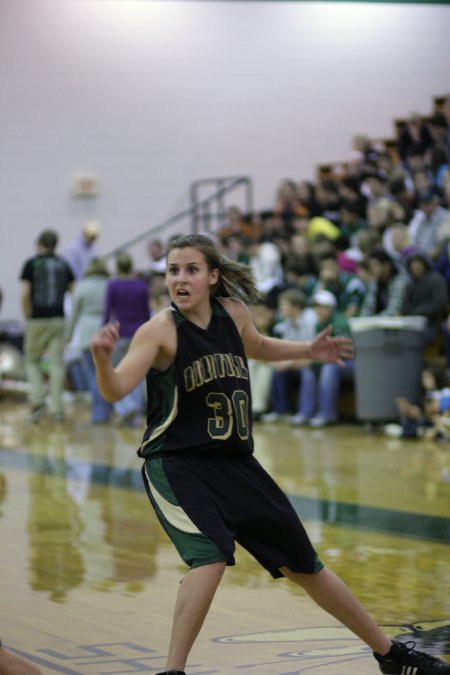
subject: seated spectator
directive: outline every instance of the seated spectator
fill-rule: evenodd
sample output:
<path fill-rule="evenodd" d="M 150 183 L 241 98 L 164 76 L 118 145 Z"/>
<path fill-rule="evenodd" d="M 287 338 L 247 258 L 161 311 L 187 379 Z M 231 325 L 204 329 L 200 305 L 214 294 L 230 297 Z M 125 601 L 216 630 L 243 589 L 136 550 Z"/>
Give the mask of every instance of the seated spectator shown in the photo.
<path fill-rule="evenodd" d="M 168 292 L 167 287 L 159 287 L 151 290 L 149 302 L 150 314 L 151 317 L 166 308 L 170 305 L 170 297 Z"/>
<path fill-rule="evenodd" d="M 398 316 L 401 314 L 408 278 L 406 274 L 400 270 L 391 257 L 383 248 L 379 248 L 372 250 L 368 257 L 371 279 L 366 290 L 366 295 L 360 313 L 361 316 Z"/>
<path fill-rule="evenodd" d="M 340 208 L 341 206 L 341 200 L 337 183 L 333 180 L 323 180 L 317 184 L 315 193 L 319 214 L 323 218 L 332 223 L 336 226 L 340 226 L 341 220 Z"/>
<path fill-rule="evenodd" d="M 409 222 L 412 218 L 415 206 L 415 202 L 414 197 L 407 188 L 405 180 L 403 176 L 402 176 L 390 182 L 389 191 L 393 198 L 393 211 L 403 214 L 402 221 Z M 395 207 L 397 204 L 397 210 Z"/>
<path fill-rule="evenodd" d="M 260 227 L 255 223 L 250 221 L 242 215 L 241 210 L 236 206 L 231 206 L 226 210 L 225 217 L 225 224 L 218 230 L 217 234 L 218 238 L 222 241 L 232 236 L 237 236 L 246 239 L 258 239 L 260 235 Z"/>
<path fill-rule="evenodd" d="M 424 344 L 430 344 L 436 340 L 439 328 L 446 314 L 448 300 L 446 282 L 439 272 L 435 271 L 430 260 L 421 251 L 413 254 L 408 258 L 406 266 L 409 276 L 409 281 L 406 288 L 401 310 L 402 314 L 406 316 L 422 316 L 426 318 L 427 322 L 424 333 Z"/>
<path fill-rule="evenodd" d="M 430 166 L 434 188 L 440 197 L 445 197 L 445 185 L 450 173 L 450 151 L 448 147 L 442 143 L 435 145 L 431 151 L 430 158 Z"/>
<path fill-rule="evenodd" d="M 433 141 L 433 146 L 438 145 L 443 145 L 449 150 L 450 150 L 448 134 L 449 127 L 449 123 L 445 114 L 438 112 L 433 115 L 429 121 L 429 128 Z"/>
<path fill-rule="evenodd" d="M 301 202 L 298 196 L 297 187 L 294 181 L 289 179 L 282 180 L 277 189 L 276 199 L 274 211 L 274 215 L 280 218 L 283 222 L 285 228 L 289 229 L 295 217 L 308 215 L 307 210 Z"/>
<path fill-rule="evenodd" d="M 446 383 L 447 378 L 445 370 L 439 367 L 428 367 L 423 370 L 422 375 L 422 401 L 421 405 L 412 404 L 406 397 L 398 397 L 395 401 L 399 414 L 399 423 L 392 423 L 385 426 L 384 431 L 388 436 L 406 438 L 417 438 L 432 434 L 434 428 L 442 406 L 440 402 Z"/>
<path fill-rule="evenodd" d="M 319 208 L 315 196 L 315 184 L 305 180 L 299 183 L 297 187 L 297 195 L 301 208 L 297 210 L 296 216 L 300 215 L 308 219 L 320 214 L 319 213 Z"/>
<path fill-rule="evenodd" d="M 356 242 L 356 234 L 367 227 L 367 223 L 366 219 L 360 216 L 358 206 L 356 203 L 348 201 L 342 203 L 341 210 L 341 219 L 340 230 L 342 235 L 347 237 L 353 246 Z"/>
<path fill-rule="evenodd" d="M 359 312 L 363 302 L 365 294 L 365 289 L 363 284 L 359 278 L 355 275 L 341 270 L 338 263 L 335 253 L 329 253 L 322 256 L 318 263 L 319 269 L 319 282 L 316 287 L 316 292 L 322 289 L 329 291 L 336 297 L 336 309 L 348 317 L 356 316 Z"/>
<path fill-rule="evenodd" d="M 345 176 L 339 184 L 339 192 L 343 204 L 352 205 L 356 211 L 360 219 L 366 220 L 367 202 L 367 197 L 360 192 L 359 179 L 355 176 Z"/>
<path fill-rule="evenodd" d="M 448 209 L 443 208 L 440 204 L 438 195 L 432 190 L 426 190 L 418 195 L 418 209 L 408 226 L 412 244 L 420 250 L 428 255 L 432 260 L 436 260 L 440 255 L 442 248 L 439 238 L 439 231 L 442 225 L 445 221 L 450 220 L 450 213 Z"/>
<path fill-rule="evenodd" d="M 406 122 L 399 134 L 398 143 L 398 151 L 401 159 L 404 163 L 412 150 L 423 156 L 427 150 L 433 144 L 433 139 L 427 126 L 418 113 L 413 113 Z"/>
<path fill-rule="evenodd" d="M 368 205 L 367 212 L 367 220 L 369 228 L 373 229 L 378 232 L 381 237 L 386 229 L 393 222 L 399 218 L 393 216 L 393 212 L 392 208 L 393 202 L 389 198 L 385 197 L 373 201 Z"/>
<path fill-rule="evenodd" d="M 391 199 L 391 196 L 388 190 L 387 177 L 377 171 L 378 172 L 365 176 L 364 181 L 364 185 L 366 186 L 369 203 L 377 202 L 378 200 L 387 199 Z"/>
<path fill-rule="evenodd" d="M 305 308 L 305 297 L 299 290 L 289 289 L 282 292 L 278 297 L 278 318 L 273 327 L 272 332 L 274 336 L 281 339 L 303 341 L 314 339 L 316 332 L 316 316 L 313 310 Z M 271 412 L 262 417 L 263 421 L 275 421 L 281 417 L 289 414 L 291 410 L 291 404 L 290 400 L 293 389 L 298 390 L 300 371 L 305 361 L 284 361 L 272 364 L 272 381 Z"/>
<path fill-rule="evenodd" d="M 248 245 L 247 250 L 249 257 L 249 263 L 258 289 L 262 294 L 267 293 L 277 285 L 281 284 L 283 280 L 283 272 L 281 264 L 281 255 L 276 245 L 268 241 L 263 242 L 257 241 L 250 241 Z"/>
<path fill-rule="evenodd" d="M 412 253 L 416 251 L 415 247 L 411 245 L 411 241 L 409 231 L 407 225 L 401 221 L 394 223 L 386 229 L 383 235 L 383 247 L 386 251 L 402 268 L 405 267 L 407 259 Z"/>
<path fill-rule="evenodd" d="M 313 428 L 317 428 L 336 423 L 338 419 L 337 406 L 341 383 L 344 377 L 353 377 L 354 367 L 354 361 L 347 361 L 344 368 L 334 363 L 318 363 L 308 362 L 301 367 L 299 405 L 297 413 L 289 421 L 296 426 L 307 424 Z M 331 324 L 335 335 L 345 335 L 350 336 L 350 330 L 347 318 L 341 313 L 336 310 L 336 300 L 334 295 L 326 290 L 318 290 L 314 296 L 313 300 L 316 317 L 316 334 Z"/>
<path fill-rule="evenodd" d="M 156 238 L 149 241 L 147 245 L 147 252 L 149 259 L 149 263 L 146 270 L 146 275 L 150 280 L 154 274 L 164 274 L 166 269 L 166 262 L 165 249 L 162 241 Z"/>
<path fill-rule="evenodd" d="M 233 234 L 221 239 L 221 243 L 226 254 L 229 258 L 243 264 L 248 264 L 250 258 L 247 249 L 248 248 L 247 241 L 241 234 Z M 253 239 L 248 242 L 251 243 Z"/>
<path fill-rule="evenodd" d="M 310 305 L 310 299 L 311 299 L 318 281 L 315 271 L 314 259 L 311 254 L 303 255 L 291 253 L 286 260 L 283 270 L 283 283 L 274 287 L 266 296 L 268 303 L 271 307 L 276 307 L 279 295 L 284 291 L 290 289 L 295 289 L 302 292 L 305 297 L 306 305 Z"/>
<path fill-rule="evenodd" d="M 439 256 L 434 263 L 434 269 L 441 274 L 446 282 L 447 286 L 448 299 L 450 300 L 450 220 L 448 221 L 444 221 L 439 229 L 437 237 L 437 241 L 441 251 Z"/>

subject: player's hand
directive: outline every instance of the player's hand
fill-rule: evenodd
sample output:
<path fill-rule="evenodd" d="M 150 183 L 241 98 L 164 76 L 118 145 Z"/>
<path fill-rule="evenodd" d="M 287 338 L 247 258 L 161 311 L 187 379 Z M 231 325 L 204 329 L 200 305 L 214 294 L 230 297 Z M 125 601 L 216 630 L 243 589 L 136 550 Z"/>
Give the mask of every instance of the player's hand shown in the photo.
<path fill-rule="evenodd" d="M 101 327 L 101 329 L 95 333 L 94 337 L 91 344 L 91 350 L 93 355 L 98 358 L 110 359 L 114 350 L 119 337 L 119 331 L 120 327 L 118 322 L 117 322 L 107 324 Z"/>
<path fill-rule="evenodd" d="M 354 359 L 355 351 L 351 338 L 345 337 L 330 337 L 332 330 L 332 326 L 330 325 L 319 333 L 311 344 L 311 357 L 313 361 L 317 361 L 335 363 L 342 367 L 345 366 L 345 361 Z"/>

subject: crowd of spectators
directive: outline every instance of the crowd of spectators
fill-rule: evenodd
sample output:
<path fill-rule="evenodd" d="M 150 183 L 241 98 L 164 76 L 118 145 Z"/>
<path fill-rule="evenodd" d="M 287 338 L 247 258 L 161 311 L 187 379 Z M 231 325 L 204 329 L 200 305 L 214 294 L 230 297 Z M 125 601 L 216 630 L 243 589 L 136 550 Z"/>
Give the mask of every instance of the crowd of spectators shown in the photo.
<path fill-rule="evenodd" d="M 266 309 L 266 330 L 276 335 L 299 339 L 308 339 L 330 321 L 341 334 L 350 333 L 349 318 L 364 316 L 425 316 L 424 344 L 442 359 L 443 369 L 450 365 L 449 309 L 450 303 L 450 96 L 429 120 L 413 114 L 399 129 L 396 144 L 387 146 L 359 136 L 354 139 L 354 158 L 313 182 L 284 179 L 279 184 L 272 209 L 250 214 L 241 213 L 236 206 L 228 210 L 226 221 L 217 233 L 227 255 L 251 266 Z M 354 365 L 338 373 L 328 374 L 329 368 L 311 363 L 288 363 L 275 365 L 263 397 L 259 389 L 254 412 L 256 418 L 272 420 L 286 415 L 292 424 L 318 426 L 337 422 L 339 387 Z M 297 383 L 294 397 L 290 394 L 293 382 Z"/>
<path fill-rule="evenodd" d="M 261 294 L 261 304 L 250 308 L 260 331 L 288 339 L 308 340 L 330 322 L 336 334 L 351 335 L 351 320 L 355 317 L 425 316 L 424 343 L 442 358 L 444 371 L 450 367 L 450 95 L 429 119 L 414 114 L 399 127 L 395 144 L 372 142 L 364 136 L 354 136 L 352 160 L 320 174 L 315 182 L 285 178 L 277 187 L 272 209 L 244 214 L 236 205 L 228 209 L 215 234 L 228 256 L 250 266 Z M 145 407 L 140 388 L 114 410 L 98 396 L 89 348 L 92 335 L 101 323 L 115 318 L 121 322 L 121 341 L 116 360 L 125 352 L 136 327 L 169 302 L 164 286 L 165 242 L 155 238 L 147 243 L 148 263 L 146 270 L 134 271 L 132 259 L 124 252 L 117 257 L 115 278 L 99 258 L 95 245 L 101 228 L 96 221 L 88 222 L 77 239 L 60 254 L 73 271 L 75 290 L 65 311 L 67 322 L 65 351 L 70 380 L 75 389 L 88 389 L 92 398 L 92 422 L 107 422 L 113 413 L 127 423 L 134 424 Z M 291 424 L 321 427 L 339 420 L 339 395 L 342 382 L 353 377 L 353 362 L 344 368 L 307 362 L 264 364 L 250 363 L 254 392 L 253 411 L 255 419 L 287 418 Z M 40 414 L 44 409 L 42 382 L 32 404 Z M 62 418 L 62 408 L 59 402 L 52 412 Z"/>

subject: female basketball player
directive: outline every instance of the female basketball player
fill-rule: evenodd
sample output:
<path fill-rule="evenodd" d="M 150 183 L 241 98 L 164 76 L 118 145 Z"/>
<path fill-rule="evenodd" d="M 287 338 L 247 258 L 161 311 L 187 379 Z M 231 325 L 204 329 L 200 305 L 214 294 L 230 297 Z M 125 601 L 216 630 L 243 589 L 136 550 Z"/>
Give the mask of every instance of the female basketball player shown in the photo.
<path fill-rule="evenodd" d="M 259 296 L 248 269 L 224 257 L 212 239 L 203 235 L 182 236 L 169 243 L 166 280 L 172 304 L 137 330 L 125 358 L 113 369 L 110 358 L 119 335 L 119 325 L 105 325 L 95 336 L 92 346 L 100 391 L 111 403 L 125 396 L 146 376 L 148 391 L 148 424 L 139 453 L 144 458 L 143 477 L 148 496 L 165 530 L 190 569 L 179 588 L 165 673 L 160 675 L 183 675 L 188 655 L 204 621 L 226 566 L 234 564 L 235 540 L 241 544 L 275 577 L 284 576 L 305 589 L 315 602 L 347 626 L 372 649 L 383 673 L 403 673 L 405 667 L 417 668 L 416 675 L 450 674 L 450 665 L 389 640 L 340 579 L 323 566 L 289 500 L 252 455 L 250 386 L 246 357 L 263 360 L 309 359 L 343 364 L 343 360 L 353 358 L 354 350 L 350 338 L 331 338 L 327 328 L 310 343 L 291 342 L 260 335 L 252 322 L 245 302 Z"/>

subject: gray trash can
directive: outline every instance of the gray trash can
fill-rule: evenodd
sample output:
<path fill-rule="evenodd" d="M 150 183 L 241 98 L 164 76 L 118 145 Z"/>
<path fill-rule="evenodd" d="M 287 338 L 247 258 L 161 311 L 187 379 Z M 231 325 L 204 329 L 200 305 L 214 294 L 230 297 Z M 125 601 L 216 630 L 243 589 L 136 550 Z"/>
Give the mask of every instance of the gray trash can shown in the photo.
<path fill-rule="evenodd" d="M 398 420 L 399 414 L 394 400 L 398 397 L 405 397 L 414 404 L 420 404 L 422 390 L 421 379 L 423 367 L 423 336 L 426 319 L 422 317 L 362 317 L 349 320 L 356 350 L 355 365 L 355 383 L 356 415 L 361 421 L 382 422 Z"/>

